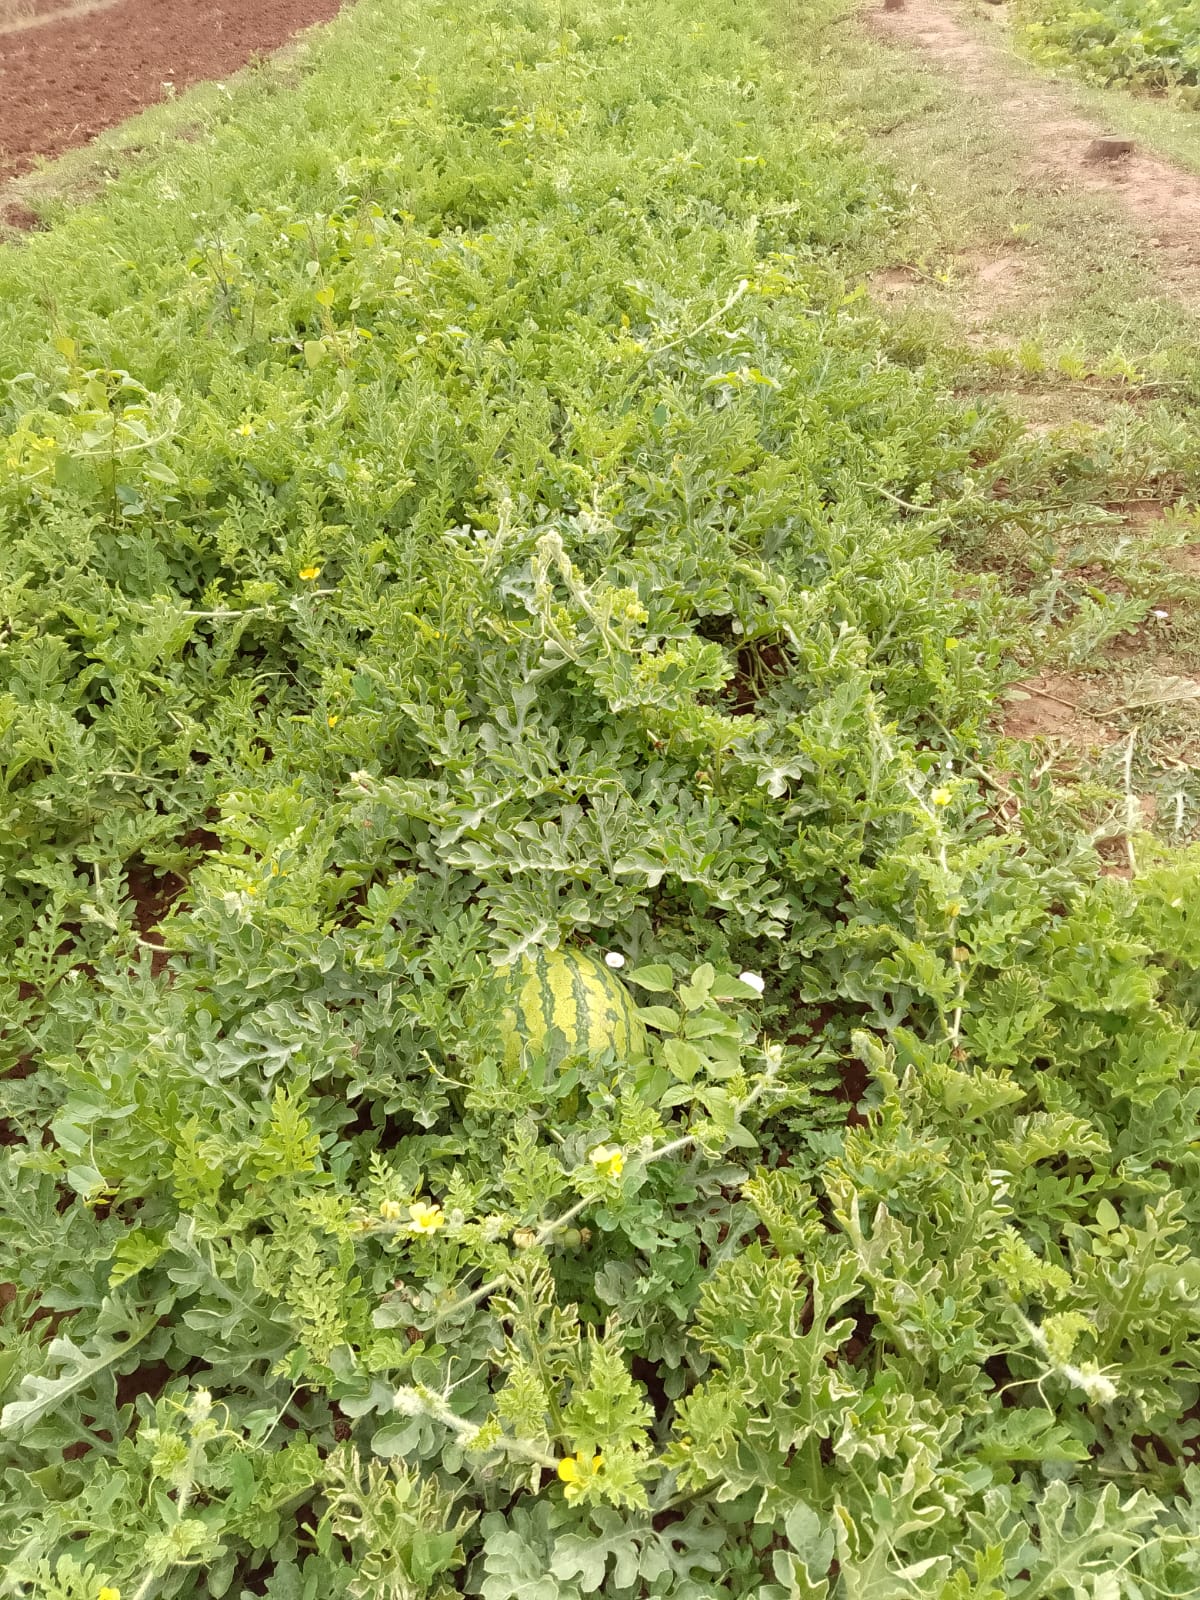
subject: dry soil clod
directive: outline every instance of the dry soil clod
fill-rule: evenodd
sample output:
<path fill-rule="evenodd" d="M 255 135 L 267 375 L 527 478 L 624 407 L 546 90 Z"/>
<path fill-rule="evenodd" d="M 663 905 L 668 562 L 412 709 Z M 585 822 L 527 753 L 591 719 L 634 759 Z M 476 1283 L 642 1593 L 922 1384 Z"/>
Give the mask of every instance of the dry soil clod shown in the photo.
<path fill-rule="evenodd" d="M 1107 134 L 1094 139 L 1088 144 L 1084 156 L 1085 161 L 1094 163 L 1114 160 L 1132 154 L 1135 145 L 1132 139 L 1116 135 Z"/>

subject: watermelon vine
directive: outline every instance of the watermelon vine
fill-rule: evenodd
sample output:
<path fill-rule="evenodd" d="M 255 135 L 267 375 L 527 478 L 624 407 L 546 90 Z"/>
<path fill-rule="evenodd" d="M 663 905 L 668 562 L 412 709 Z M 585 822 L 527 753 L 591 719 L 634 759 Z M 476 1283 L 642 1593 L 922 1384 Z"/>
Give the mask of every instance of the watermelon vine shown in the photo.
<path fill-rule="evenodd" d="M 942 536 L 986 545 L 1013 483 L 1065 510 L 1094 486 L 1095 463 L 1037 452 L 1005 411 L 970 403 L 892 342 L 857 287 L 857 262 L 909 201 L 848 130 L 821 123 L 781 47 L 784 19 L 768 0 L 555 0 L 361 0 L 280 91 L 233 85 L 189 141 L 159 151 L 0 260 L 0 865 L 0 1058 L 4 1087 L 0 1188 L 0 1594 L 46 1600 L 269 1595 L 275 1600 L 581 1600 L 902 1600 L 1187 1595 L 1200 1587 L 1194 1508 L 1200 1314 L 1196 859 L 1140 846 L 1138 878 L 1102 877 L 1078 818 L 1017 749 L 994 762 L 989 720 L 1023 614 L 991 577 L 955 571 Z"/>

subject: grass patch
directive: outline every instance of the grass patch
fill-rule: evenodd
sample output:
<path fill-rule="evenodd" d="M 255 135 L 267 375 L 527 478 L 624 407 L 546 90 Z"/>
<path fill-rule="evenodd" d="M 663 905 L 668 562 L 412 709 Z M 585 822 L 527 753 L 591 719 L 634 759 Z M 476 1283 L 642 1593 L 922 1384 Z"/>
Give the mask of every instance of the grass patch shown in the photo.
<path fill-rule="evenodd" d="M 754 1597 L 1185 1592 L 1197 1575 L 1190 1517 L 1197 1387 L 1194 1129 L 1200 1096 L 1191 861 L 1155 855 L 1136 884 L 1098 878 L 1087 838 L 1031 765 L 988 777 L 987 719 L 1031 632 L 1029 604 L 947 554 L 1057 531 L 1132 459 L 1041 448 L 1007 409 L 956 395 L 963 366 L 881 320 L 857 280 L 915 225 L 911 197 L 838 115 L 815 31 L 799 64 L 766 0 L 588 6 L 363 4 L 317 46 L 292 93 L 237 97 L 194 143 L 151 153 L 92 206 L 0 256 L 0 607 L 5 1123 L 0 1232 L 13 1265 L 1 1300 L 5 1591 L 50 1600 L 170 1594 Z M 537 1044 L 511 1059 L 504 969 L 537 945 L 619 954 L 651 1043 L 629 1059 L 575 1028 L 561 995 Z"/>
<path fill-rule="evenodd" d="M 913 204 L 862 254 L 872 294 L 887 313 L 886 347 L 894 359 L 938 372 L 949 389 L 991 402 L 1027 432 L 1021 449 L 1007 465 L 991 522 L 959 522 L 945 534 L 963 564 L 993 573 L 1027 608 L 1020 658 L 1027 669 L 1068 670 L 1088 708 L 1104 712 L 1105 752 L 1085 763 L 1088 776 L 1077 788 L 1081 823 L 1101 837 L 1126 827 L 1124 748 L 1129 733 L 1137 733 L 1132 780 L 1139 793 L 1156 796 L 1157 825 L 1177 840 L 1195 837 L 1200 791 L 1194 779 L 1200 720 L 1186 685 L 1197 673 L 1195 518 L 1196 395 L 1192 354 L 1200 331 L 1194 306 L 1172 275 L 1175 258 L 1113 198 L 1063 186 L 1039 169 L 1040 141 L 1013 123 L 1005 92 L 1041 94 L 1044 115 L 1055 114 L 1032 70 L 997 49 L 990 93 L 965 100 L 954 77 L 854 30 L 843 30 L 821 88 L 826 106 L 887 149 L 898 182 L 912 186 Z M 1141 114 L 1174 127 L 1185 114 L 1173 106 L 1132 103 L 1118 91 L 1080 90 L 1071 95 L 1096 113 Z M 1054 769 L 1060 780 L 1079 778 L 1074 752 Z M 1052 707 L 1045 731 L 1059 735 L 1059 708 Z M 1163 702 L 1149 706 L 1151 680 L 1163 687 Z"/>

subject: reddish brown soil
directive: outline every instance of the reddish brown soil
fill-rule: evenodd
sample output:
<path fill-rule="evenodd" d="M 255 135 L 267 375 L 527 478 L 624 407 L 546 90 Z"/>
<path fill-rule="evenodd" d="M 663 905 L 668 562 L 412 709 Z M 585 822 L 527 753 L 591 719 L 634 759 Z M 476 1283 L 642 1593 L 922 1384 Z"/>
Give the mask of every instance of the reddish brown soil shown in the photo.
<path fill-rule="evenodd" d="M 1014 685 L 1010 693 L 1009 703 L 1003 718 L 1003 732 L 1007 738 L 1026 740 L 1047 737 L 1075 750 L 1094 750 L 1115 742 L 1118 733 L 1106 723 L 1091 715 L 1079 704 L 1079 697 L 1086 693 L 1086 686 L 1068 675 L 1047 673 Z"/>
<path fill-rule="evenodd" d="M 197 81 L 225 76 L 258 55 L 278 48 L 299 30 L 332 17 L 340 8 L 340 0 L 117 0 L 116 4 L 28 27 L 0 32 L 0 180 L 26 171 L 38 160 L 82 144 L 150 104 Z"/>

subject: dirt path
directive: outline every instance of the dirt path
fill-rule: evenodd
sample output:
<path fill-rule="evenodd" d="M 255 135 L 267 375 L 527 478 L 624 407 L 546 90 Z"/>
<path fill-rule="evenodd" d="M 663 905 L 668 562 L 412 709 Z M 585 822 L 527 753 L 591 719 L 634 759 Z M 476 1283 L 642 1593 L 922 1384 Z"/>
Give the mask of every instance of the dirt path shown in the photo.
<path fill-rule="evenodd" d="M 1200 838 L 1200 527 L 1195 467 L 1200 455 L 1200 398 L 1193 357 L 1200 335 L 1200 177 L 1122 136 L 1125 97 L 1091 97 L 1023 62 L 1006 32 L 1004 14 L 974 11 L 970 0 L 901 0 L 898 11 L 869 0 L 861 16 L 873 48 L 859 68 L 875 133 L 918 198 L 916 224 L 868 279 L 874 299 L 895 321 L 899 339 L 945 360 L 957 393 L 1000 402 L 1032 440 L 1018 508 L 996 524 L 987 547 L 964 552 L 1028 608 L 1034 630 L 995 727 L 1012 740 L 1034 746 L 1038 778 L 1091 826 L 1104 871 L 1128 876 L 1140 827 L 1180 844 Z M 1153 121 L 1142 107 L 1128 119 L 1148 133 Z M 1062 517 L 1045 513 L 1073 485 Z M 895 108 L 883 98 L 880 81 L 895 84 Z"/>
<path fill-rule="evenodd" d="M 11 11 L 9 21 L 25 24 L 0 30 L 0 181 L 30 170 L 37 160 L 88 142 L 102 131 L 195 82 L 230 74 L 258 54 L 276 49 L 301 29 L 333 17 L 342 0 L 112 0 L 100 5 L 86 1 L 66 15 L 47 16 L 41 5 Z"/>
<path fill-rule="evenodd" d="M 1112 132 L 1078 113 L 1067 89 L 1032 74 L 1006 48 L 1002 37 L 993 42 L 958 19 L 952 6 L 933 0 L 905 0 L 903 10 L 871 13 L 871 28 L 885 38 L 921 52 L 938 68 L 954 76 L 972 96 L 990 105 L 1013 137 L 1026 151 L 1031 176 L 1114 197 L 1151 233 L 1147 243 L 1155 253 L 1157 269 L 1178 293 L 1200 303 L 1200 178 L 1135 148 L 1109 155 L 1101 143 Z"/>

